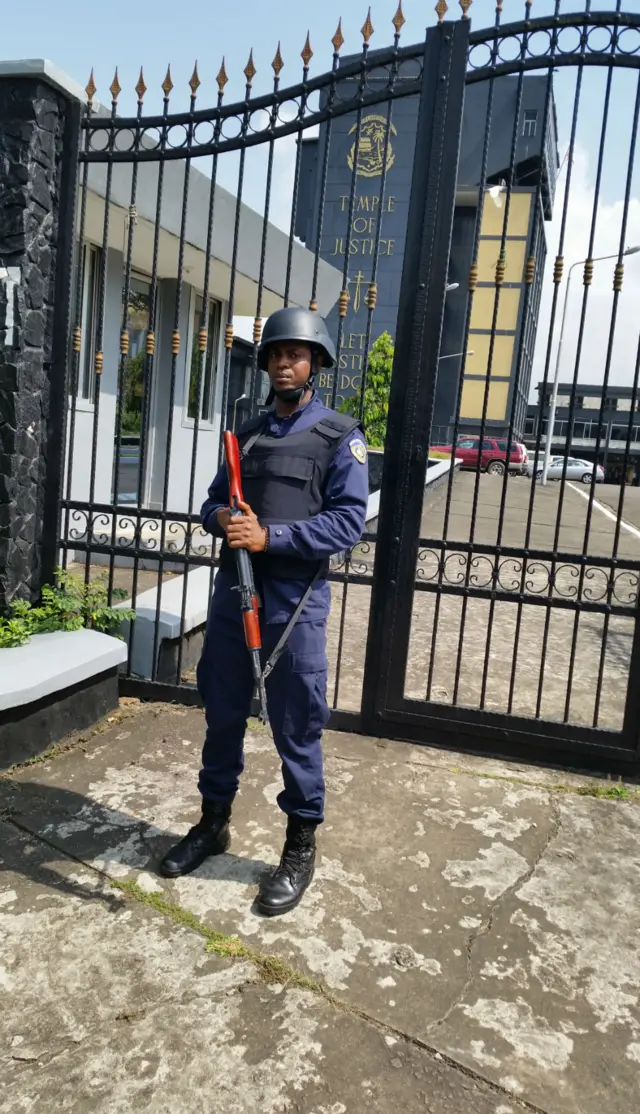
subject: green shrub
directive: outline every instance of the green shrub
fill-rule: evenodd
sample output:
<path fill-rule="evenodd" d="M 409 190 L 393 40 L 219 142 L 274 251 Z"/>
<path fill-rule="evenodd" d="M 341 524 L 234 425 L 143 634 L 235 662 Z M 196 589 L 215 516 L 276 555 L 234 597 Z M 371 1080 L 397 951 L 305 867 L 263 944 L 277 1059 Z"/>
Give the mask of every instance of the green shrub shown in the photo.
<path fill-rule="evenodd" d="M 20 599 L 11 605 L 10 617 L 0 617 L 0 648 L 10 648 L 26 644 L 32 635 L 57 631 L 70 631 L 86 628 L 119 637 L 119 627 L 123 620 L 133 620 L 135 613 L 132 609 L 118 609 L 108 605 L 107 578 L 102 576 L 86 584 L 82 580 L 65 570 L 57 569 L 53 585 L 45 585 L 42 590 L 40 603 L 36 606 Z M 113 589 L 112 596 L 116 599 L 122 599 L 127 595 L 123 589 Z"/>

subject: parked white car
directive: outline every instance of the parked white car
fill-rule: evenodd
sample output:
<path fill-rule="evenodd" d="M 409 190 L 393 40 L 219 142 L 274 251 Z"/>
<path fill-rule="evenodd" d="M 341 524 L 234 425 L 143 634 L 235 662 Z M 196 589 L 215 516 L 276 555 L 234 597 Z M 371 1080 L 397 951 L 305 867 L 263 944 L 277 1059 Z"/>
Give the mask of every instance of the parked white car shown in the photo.
<path fill-rule="evenodd" d="M 604 469 L 598 464 L 594 475 L 594 462 L 571 457 L 566 460 L 566 479 L 579 482 L 588 485 L 595 481 L 597 483 L 604 483 L 605 477 Z M 550 461 L 547 478 L 551 480 L 561 480 L 564 473 L 565 457 L 553 457 Z M 536 460 L 530 456 L 528 463 L 528 475 L 532 477 L 535 467 L 535 476 L 538 481 L 542 479 L 543 469 L 543 458 L 541 454 Z"/>

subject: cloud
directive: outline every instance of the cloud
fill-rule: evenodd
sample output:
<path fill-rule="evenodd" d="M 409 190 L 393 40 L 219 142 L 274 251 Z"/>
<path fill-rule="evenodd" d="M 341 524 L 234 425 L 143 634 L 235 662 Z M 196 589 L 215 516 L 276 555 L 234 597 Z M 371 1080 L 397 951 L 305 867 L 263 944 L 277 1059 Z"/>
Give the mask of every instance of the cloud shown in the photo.
<path fill-rule="evenodd" d="M 558 342 L 569 268 L 572 263 L 585 259 L 589 253 L 589 242 L 595 195 L 595 172 L 593 161 L 584 149 L 575 148 L 563 252 L 565 263 L 563 280 L 558 298 L 548 381 L 553 379 Z M 616 259 L 595 263 L 593 282 L 588 297 L 583 343 L 578 373 L 578 383 L 603 383 L 614 299 L 613 276 Z M 613 385 L 629 385 L 633 379 L 640 325 L 640 254 L 625 259 L 624 288 L 619 298 L 609 380 Z M 558 253 L 566 184 L 567 161 L 558 184 L 553 219 L 546 227 L 548 250 L 531 385 L 531 398 L 544 373 L 551 319 L 554 261 Z M 622 163 L 619 184 L 620 199 L 613 202 L 598 202 L 593 256 L 618 255 L 624 207 L 625 169 Z M 574 376 L 583 293 L 583 269 L 577 266 L 572 277 L 564 337 L 560 382 L 571 382 Z M 640 199 L 632 197 L 629 206 L 625 246 L 640 245 Z"/>

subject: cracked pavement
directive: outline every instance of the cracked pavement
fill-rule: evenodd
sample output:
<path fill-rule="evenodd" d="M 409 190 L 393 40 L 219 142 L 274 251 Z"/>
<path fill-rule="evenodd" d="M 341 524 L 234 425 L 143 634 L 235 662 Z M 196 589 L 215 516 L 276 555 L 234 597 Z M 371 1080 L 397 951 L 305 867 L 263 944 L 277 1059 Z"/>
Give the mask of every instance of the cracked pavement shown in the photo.
<path fill-rule="evenodd" d="M 0 780 L 2 842 L 0 848 L 0 1113 L 168 1111 L 172 1114 L 301 1111 L 305 1114 L 354 1114 L 403 1108 L 435 1114 L 516 1114 L 520 1109 L 555 1114 L 635 1114 L 640 1082 L 640 955 L 638 941 L 640 902 L 640 799 L 605 801 L 573 792 L 597 783 L 585 777 L 340 734 L 326 734 L 327 820 L 320 834 L 317 876 L 301 906 L 287 917 L 265 921 L 251 910 L 257 880 L 280 854 L 284 824 L 274 801 L 279 787 L 278 760 L 268 733 L 254 729 L 247 736 L 246 773 L 233 811 L 233 847 L 189 877 L 171 882 L 155 876 L 154 863 L 197 816 L 196 776 L 203 719 L 198 709 L 133 705 L 91 740 L 51 760 L 25 767 Z M 180 910 L 260 954 L 278 956 L 293 972 L 284 985 L 264 983 L 255 964 L 208 954 L 202 934 L 180 922 Z M 177 911 L 172 917 L 113 888 L 113 882 L 136 881 L 139 895 L 160 895 Z M 297 973 L 315 980 L 311 990 L 296 984 Z"/>

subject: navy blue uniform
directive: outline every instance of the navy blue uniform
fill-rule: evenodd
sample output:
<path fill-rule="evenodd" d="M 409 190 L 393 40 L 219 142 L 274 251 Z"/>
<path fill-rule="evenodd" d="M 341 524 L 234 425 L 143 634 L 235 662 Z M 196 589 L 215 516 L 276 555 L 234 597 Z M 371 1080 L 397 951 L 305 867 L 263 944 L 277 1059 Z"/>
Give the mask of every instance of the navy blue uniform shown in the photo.
<path fill-rule="evenodd" d="M 324 802 L 321 736 L 329 716 L 327 700 L 326 622 L 330 607 L 330 588 L 325 576 L 320 576 L 288 640 L 287 648 L 266 683 L 269 718 L 282 764 L 284 788 L 277 801 L 284 812 L 304 820 L 322 821 Z M 309 562 L 309 576 L 292 579 L 256 576 L 256 587 L 262 601 L 261 626 L 265 662 L 291 618 L 320 562 L 357 544 L 364 528 L 368 495 L 368 471 L 362 434 L 354 429 L 336 449 L 325 478 L 321 512 L 303 521 L 269 524 L 269 557 Z M 253 689 L 251 666 L 244 639 L 235 569 L 222 567 L 216 576 L 204 647 L 197 674 L 199 691 L 205 706 L 207 725 L 199 787 L 204 798 L 227 802 L 235 795 L 243 768 L 243 742 Z M 314 427 L 320 420 L 333 414 L 315 395 L 289 417 L 279 418 L 273 410 L 267 417 L 263 437 L 283 438 Z M 229 505 L 226 469 L 222 466 L 212 483 L 200 515 L 205 530 L 217 537 L 225 536 L 216 519 L 217 511 Z"/>

